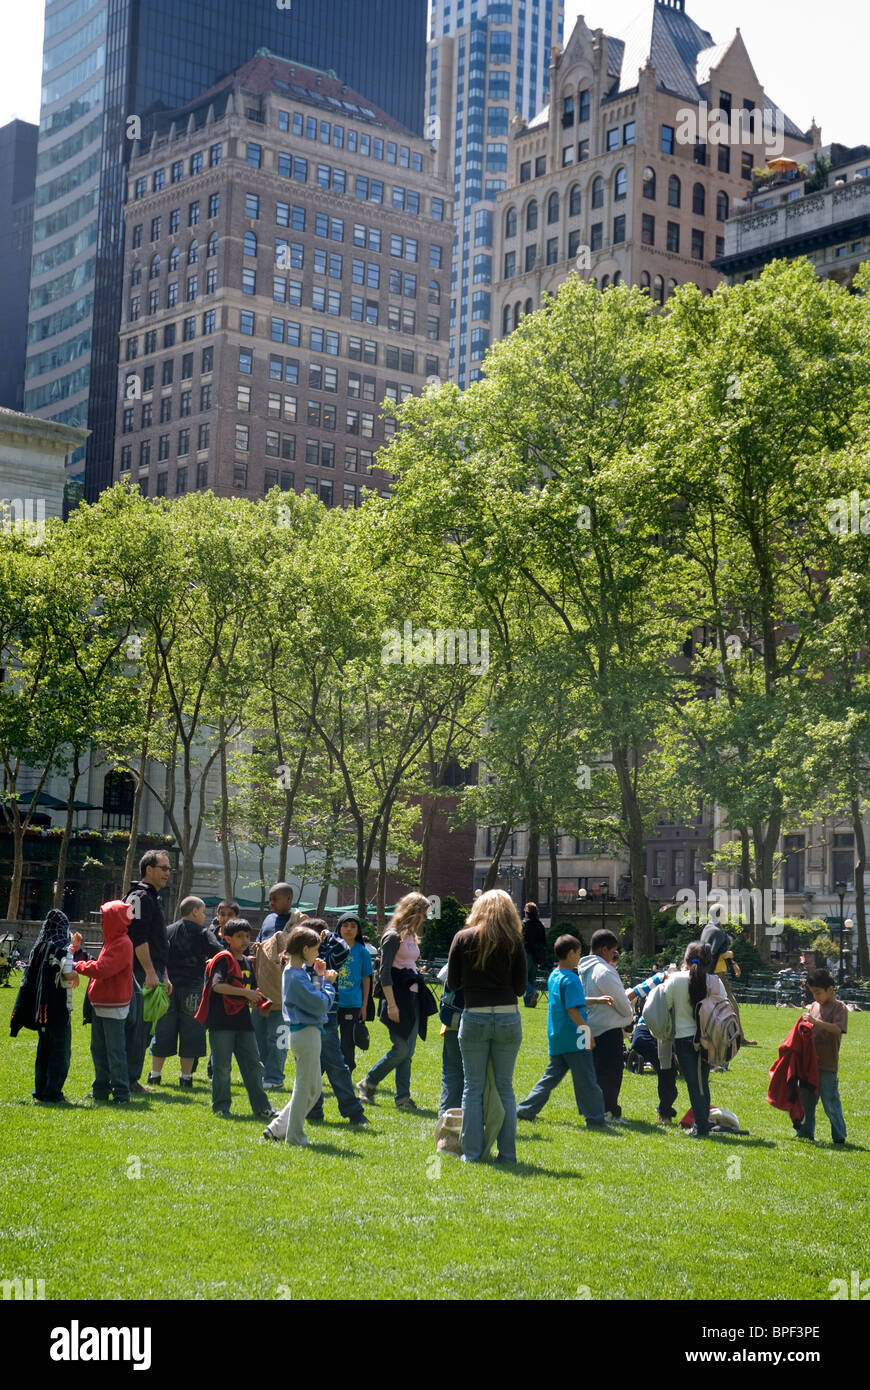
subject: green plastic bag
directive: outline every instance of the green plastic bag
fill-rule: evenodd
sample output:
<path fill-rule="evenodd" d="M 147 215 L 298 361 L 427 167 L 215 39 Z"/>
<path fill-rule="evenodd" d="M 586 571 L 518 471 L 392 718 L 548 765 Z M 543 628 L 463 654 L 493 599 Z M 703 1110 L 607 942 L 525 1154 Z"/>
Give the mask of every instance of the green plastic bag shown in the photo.
<path fill-rule="evenodd" d="M 153 988 L 143 988 L 143 1017 L 146 1022 L 155 1025 L 159 1020 L 169 1009 L 169 996 L 163 983 L 159 983 Z"/>

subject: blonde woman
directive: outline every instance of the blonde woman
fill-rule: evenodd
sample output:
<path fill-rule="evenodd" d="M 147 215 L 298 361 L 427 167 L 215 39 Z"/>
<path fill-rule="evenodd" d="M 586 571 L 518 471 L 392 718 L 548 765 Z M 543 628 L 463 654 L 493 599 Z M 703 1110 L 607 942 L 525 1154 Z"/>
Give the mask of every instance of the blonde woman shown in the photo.
<path fill-rule="evenodd" d="M 475 901 L 465 927 L 453 938 L 448 959 L 447 989 L 464 989 L 465 1005 L 459 1029 L 459 1041 L 465 1077 L 463 1096 L 462 1149 L 465 1162 L 480 1162 L 484 1148 L 484 1095 L 488 1063 L 492 1063 L 495 1085 L 506 1114 L 498 1138 L 498 1162 L 516 1164 L 516 1103 L 512 1083 L 515 1063 L 523 1035 L 517 1000 L 527 985 L 527 963 L 519 914 L 508 893 L 498 889 L 485 892 Z"/>
<path fill-rule="evenodd" d="M 396 1107 L 412 1111 L 418 1109 L 410 1094 L 411 1064 L 420 1028 L 420 979 L 417 967 L 419 956 L 419 941 L 430 907 L 429 899 L 419 893 L 409 893 L 400 900 L 382 936 L 379 978 L 383 996 L 378 1015 L 389 1031 L 391 1042 L 389 1050 L 356 1086 L 361 1101 L 372 1104 L 378 1084 L 395 1069 Z"/>

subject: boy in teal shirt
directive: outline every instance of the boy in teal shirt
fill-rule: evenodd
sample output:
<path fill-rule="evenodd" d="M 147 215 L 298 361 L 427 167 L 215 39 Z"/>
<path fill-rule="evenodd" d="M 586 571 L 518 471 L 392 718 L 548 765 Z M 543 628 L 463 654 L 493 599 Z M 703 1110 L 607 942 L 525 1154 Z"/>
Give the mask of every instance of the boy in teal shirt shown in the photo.
<path fill-rule="evenodd" d="M 517 1110 L 517 1119 L 534 1120 L 558 1084 L 570 1072 L 579 1113 L 585 1117 L 587 1127 L 604 1127 L 605 1110 L 602 1092 L 596 1080 L 591 1054 L 593 1039 L 587 1024 L 586 997 L 576 969 L 583 953 L 581 943 L 572 935 L 563 935 L 557 939 L 554 947 L 557 963 L 548 980 L 548 1041 L 549 1063 L 543 1076 Z"/>

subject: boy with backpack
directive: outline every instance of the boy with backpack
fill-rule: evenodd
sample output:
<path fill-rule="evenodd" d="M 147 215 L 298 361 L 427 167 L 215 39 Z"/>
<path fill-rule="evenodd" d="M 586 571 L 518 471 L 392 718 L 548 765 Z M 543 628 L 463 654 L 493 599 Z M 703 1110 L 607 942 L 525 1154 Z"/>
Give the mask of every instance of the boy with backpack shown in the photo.
<path fill-rule="evenodd" d="M 222 933 L 227 948 L 217 953 L 206 965 L 206 981 L 195 1019 L 208 1028 L 213 1061 L 212 1108 L 216 1115 L 226 1118 L 230 1117 L 232 1057 L 236 1057 L 254 1116 L 271 1120 L 278 1113 L 271 1105 L 262 1085 L 263 1071 L 256 1046 L 250 1014 L 251 1006 L 263 1004 L 267 998 L 256 987 L 252 962 L 245 952 L 250 940 L 251 928 L 247 921 L 239 918 L 229 920 Z"/>
<path fill-rule="evenodd" d="M 592 1056 L 593 1037 L 588 1026 L 587 1001 L 577 970 L 583 947 L 575 937 L 567 933 L 556 940 L 554 948 L 557 963 L 548 980 L 548 1065 L 543 1076 L 530 1093 L 517 1107 L 517 1119 L 534 1120 L 553 1091 L 567 1074 L 571 1074 L 578 1113 L 585 1117 L 587 1127 L 602 1127 L 605 1123 L 605 1104 L 602 1091 L 596 1079 Z M 595 1001 L 612 1005 L 612 996 L 605 996 Z"/>
<path fill-rule="evenodd" d="M 739 1044 L 739 1024 L 728 1002 L 722 982 L 713 972 L 709 949 L 696 940 L 687 946 L 682 968 L 653 990 L 648 999 L 643 1016 L 654 1035 L 664 1042 L 671 1042 L 688 1088 L 695 1124 L 685 1133 L 694 1138 L 708 1137 L 710 1129 L 710 1106 L 709 1073 L 712 1066 L 735 1055 Z M 659 1079 L 659 1116 L 663 1123 L 677 1093 L 674 1069 L 663 1065 Z"/>

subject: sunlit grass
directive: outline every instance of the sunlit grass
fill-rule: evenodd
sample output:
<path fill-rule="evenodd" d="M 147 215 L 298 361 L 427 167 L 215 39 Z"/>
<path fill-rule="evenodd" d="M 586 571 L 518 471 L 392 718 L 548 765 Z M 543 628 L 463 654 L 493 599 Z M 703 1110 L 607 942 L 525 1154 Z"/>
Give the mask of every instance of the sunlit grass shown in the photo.
<path fill-rule="evenodd" d="M 625 1074 L 621 1106 L 631 1124 L 611 1133 L 588 1131 L 577 1119 L 567 1081 L 534 1124 L 519 1124 L 517 1170 L 436 1158 L 432 1134 L 440 1080 L 440 1043 L 436 1028 L 415 1055 L 412 1091 L 422 1114 L 397 1113 L 387 1092 L 367 1111 L 372 1127 L 360 1133 L 340 1121 L 330 1093 L 326 1099 L 327 1124 L 309 1128 L 310 1150 L 265 1143 L 237 1077 L 233 1089 L 234 1120 L 215 1119 L 201 1067 L 192 1095 L 177 1089 L 178 1061 L 167 1061 L 163 1089 L 125 1109 L 95 1107 L 87 1097 L 92 1076 L 88 1029 L 82 1026 L 77 996 L 67 1109 L 36 1106 L 31 1100 L 35 1034 L 7 1035 L 14 990 L 0 990 L 0 1277 L 44 1278 L 46 1298 L 415 1298 L 607 1298 L 829 1299 L 828 1283 L 858 1270 L 869 1277 L 866 1236 L 870 1211 L 870 1014 L 851 1014 L 841 1056 L 841 1092 L 850 1142 L 836 1149 L 820 1104 L 815 1147 L 791 1141 L 789 1118 L 766 1102 L 767 1070 L 796 1013 L 769 1007 L 745 1008 L 747 1028 L 762 1046 L 742 1052 L 728 1074 L 712 1076 L 714 1100 L 737 1113 L 749 1137 L 698 1142 L 655 1126 L 655 1078 Z M 517 1095 L 524 1096 L 544 1068 L 546 1010 L 522 1011 L 525 1036 L 516 1071 Z M 375 1061 L 388 1036 L 376 1023 L 367 1060 Z M 682 1084 L 678 1105 L 689 1106 Z"/>

